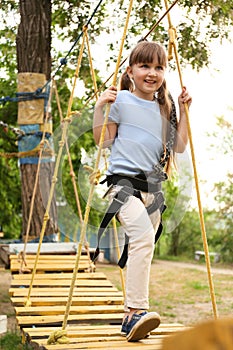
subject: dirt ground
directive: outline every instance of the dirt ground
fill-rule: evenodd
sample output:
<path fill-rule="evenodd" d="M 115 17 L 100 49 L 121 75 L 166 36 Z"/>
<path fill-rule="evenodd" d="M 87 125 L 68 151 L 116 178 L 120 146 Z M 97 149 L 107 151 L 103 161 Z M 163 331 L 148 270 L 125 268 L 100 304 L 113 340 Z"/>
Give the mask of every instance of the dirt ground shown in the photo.
<path fill-rule="evenodd" d="M 187 325 L 191 325 L 203 320 L 213 317 L 206 269 L 205 265 L 157 260 L 152 265 L 151 273 L 150 296 L 151 311 L 156 311 L 160 313 L 163 323 L 174 323 L 178 322 Z M 233 268 L 213 267 L 211 271 L 214 278 L 216 298 L 218 305 L 219 314 L 223 316 L 232 316 L 233 306 Z M 7 315 L 8 321 L 8 331 L 15 331 L 17 327 L 14 309 L 11 304 L 10 298 L 8 293 L 11 283 L 11 276 L 10 271 L 0 268 L 0 315 Z M 105 273 L 108 279 L 117 287 L 121 289 L 121 282 L 119 269 L 116 265 L 106 264 L 98 264 L 96 270 Z"/>

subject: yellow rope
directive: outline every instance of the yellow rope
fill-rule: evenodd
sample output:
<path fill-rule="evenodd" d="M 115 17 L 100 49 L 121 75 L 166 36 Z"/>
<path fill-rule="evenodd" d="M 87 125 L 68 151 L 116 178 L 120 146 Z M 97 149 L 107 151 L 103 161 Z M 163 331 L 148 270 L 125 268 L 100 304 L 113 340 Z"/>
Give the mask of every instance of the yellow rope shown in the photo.
<path fill-rule="evenodd" d="M 75 78 L 73 84 L 72 90 L 68 105 L 66 118 L 63 119 L 63 124 L 61 141 L 59 143 L 59 148 L 54 171 L 50 192 L 46 209 L 43 221 L 42 230 L 41 230 L 39 243 L 35 261 L 34 264 L 32 275 L 27 298 L 24 306 L 31 306 L 30 297 L 34 280 L 37 266 L 39 258 L 41 247 L 45 231 L 47 223 L 49 219 L 49 213 L 53 196 L 54 195 L 55 187 L 57 181 L 57 177 L 61 160 L 64 145 L 66 141 L 66 137 L 68 128 L 68 125 L 71 121 L 70 117 L 75 87 L 76 82 L 78 77 L 81 63 L 81 58 L 83 53 L 84 45 L 84 40 L 83 40 L 80 51 L 78 59 L 78 64 L 75 73 Z"/>
<path fill-rule="evenodd" d="M 25 238 L 24 244 L 24 248 L 21 255 L 22 261 L 21 259 L 20 273 L 24 272 L 24 269 L 23 264 L 26 268 L 27 264 L 26 259 L 26 249 L 29 236 L 30 226 L 31 224 L 34 207 L 36 194 L 39 180 L 39 176 L 41 163 L 42 156 L 45 143 L 49 142 L 45 139 L 45 135 L 46 131 L 44 127 L 44 130 L 42 134 L 42 138 L 40 144 L 40 148 L 38 160 L 38 164 L 36 174 L 34 186 L 31 200 L 29 216 L 27 224 L 27 228 Z M 52 98 L 53 88 L 51 85 L 50 92 L 47 106 L 50 106 L 51 100 Z M 47 108 L 45 119 L 44 123 L 46 124 L 48 122 L 49 114 L 49 108 Z"/>
<path fill-rule="evenodd" d="M 83 39 L 81 45 L 79 54 L 78 59 L 77 65 L 74 77 L 74 81 L 73 82 L 71 94 L 69 100 L 67 111 L 67 113 L 66 117 L 70 117 L 72 114 L 71 110 L 73 101 L 73 99 L 75 91 L 76 83 L 79 76 L 79 73 L 82 59 L 84 48 L 85 39 L 85 35 L 84 34 Z M 85 34 L 86 29 L 87 31 L 87 26 L 86 28 L 85 26 L 83 30 Z"/>
<path fill-rule="evenodd" d="M 121 254 L 119 246 L 118 234 L 117 230 L 116 219 L 114 216 L 112 220 L 113 224 L 114 238 L 115 239 L 117 255 L 119 261 Z M 122 289 L 124 297 L 125 299 L 126 295 L 125 284 L 123 270 L 119 267 L 120 271 L 120 274 Z"/>
<path fill-rule="evenodd" d="M 64 125 L 62 131 L 62 137 L 60 142 L 59 143 L 59 148 L 57 158 L 55 165 L 54 173 L 51 186 L 47 205 L 43 220 L 42 228 L 41 230 L 39 243 L 35 260 L 30 284 L 27 298 L 25 304 L 25 306 L 30 306 L 31 304 L 30 298 L 33 284 L 35 276 L 41 248 L 44 235 L 48 220 L 49 220 L 49 213 L 55 189 L 55 187 L 57 180 L 57 176 L 62 155 L 63 148 L 65 141 L 65 136 L 67 132 L 68 127 L 68 123 L 70 122 L 69 118 L 65 118 L 64 121 Z"/>
<path fill-rule="evenodd" d="M 187 103 L 185 103 L 185 111 L 188 130 L 188 134 L 189 138 L 191 154 L 193 166 L 195 183 L 199 212 L 201 229 L 205 255 L 207 271 L 211 298 L 214 316 L 216 320 L 218 316 L 214 288 L 211 271 L 210 262 L 206 231 L 205 228 L 204 218 L 201 200 L 196 164 L 192 135 L 190 123 L 189 118 L 189 112 Z M 174 51 L 179 76 L 181 88 L 183 88 L 183 83 L 181 70 L 177 47 L 176 38 L 176 34 L 174 28 L 171 23 L 170 13 L 167 14 L 169 25 L 169 34 L 171 35 L 170 40 L 170 46 Z M 166 8 L 168 8 L 167 0 L 164 0 Z"/>
<path fill-rule="evenodd" d="M 76 183 L 76 178 L 69 149 L 67 137 L 65 143 L 68 156 L 68 158 L 70 169 L 70 174 L 72 181 L 74 191 L 75 195 L 76 205 L 78 210 L 78 214 L 80 219 L 81 224 L 83 223 L 83 219 L 80 202 L 77 188 Z M 95 268 L 95 266 L 91 259 L 89 247 L 86 237 L 85 238 L 85 242 L 84 246 L 86 250 L 88 258 L 89 264 L 89 272 L 94 272 Z M 77 66 L 78 67 L 80 67 L 81 63 L 81 55 L 83 54 L 84 46 L 84 40 L 88 40 L 87 33 L 87 29 L 88 28 L 84 27 L 84 32 L 85 38 L 84 36 L 83 44 L 81 48 Z M 60 105 L 60 101 L 57 89 L 55 83 L 55 92 L 60 118 L 61 124 L 63 120 L 61 107 Z M 75 113 L 77 114 L 77 112 L 73 112 L 69 109 L 69 115 L 71 116 Z M 95 82 L 94 70 L 92 64 L 92 75 Z M 90 46 L 88 50 L 89 54 L 89 58 L 91 61 L 91 57 Z M 79 70 L 79 68 L 78 68 L 76 72 L 76 76 L 78 76 Z M 94 85 L 96 86 L 96 82 Z M 75 80 L 74 85 L 76 82 Z M 78 114 L 80 114 L 79 111 Z"/>
<path fill-rule="evenodd" d="M 28 151 L 16 152 L 6 153 L 0 152 L 0 157 L 9 159 L 12 158 L 23 158 L 33 156 L 40 154 L 41 144 L 41 143 L 38 145 L 33 149 Z M 54 153 L 50 147 L 50 146 L 46 139 L 45 141 L 47 144 L 48 148 L 44 149 L 43 152 L 43 156 L 53 156 L 54 154 Z"/>
<path fill-rule="evenodd" d="M 86 231 L 90 210 L 90 206 L 94 191 L 94 183 L 91 183 L 90 189 L 85 212 L 84 219 L 80 236 L 80 240 L 77 251 L 75 265 L 73 273 L 69 295 L 63 322 L 62 327 L 63 331 L 66 328 L 71 304 L 74 287 L 75 286 L 76 276 L 78 271 L 78 267 L 81 254 L 82 247 Z M 133 0 L 131 0 L 128 11 L 123 35 L 120 49 L 113 81 L 113 85 L 116 85 L 117 75 L 118 71 L 124 43 L 125 38 L 130 15 L 132 7 Z M 95 165 L 94 172 L 97 172 L 101 154 L 101 150 L 103 146 L 104 137 L 106 128 L 106 126 L 108 119 L 109 109 L 108 107 L 108 111 L 105 116 L 103 128 L 101 134 L 100 140 L 100 144 Z"/>
<path fill-rule="evenodd" d="M 98 89 L 95 75 L 95 71 L 94 70 L 92 57 L 90 47 L 89 41 L 87 33 L 87 31 L 84 32 L 84 33 L 87 45 L 88 53 L 90 68 L 91 76 L 93 81 L 95 96 L 97 100 L 98 98 Z"/>

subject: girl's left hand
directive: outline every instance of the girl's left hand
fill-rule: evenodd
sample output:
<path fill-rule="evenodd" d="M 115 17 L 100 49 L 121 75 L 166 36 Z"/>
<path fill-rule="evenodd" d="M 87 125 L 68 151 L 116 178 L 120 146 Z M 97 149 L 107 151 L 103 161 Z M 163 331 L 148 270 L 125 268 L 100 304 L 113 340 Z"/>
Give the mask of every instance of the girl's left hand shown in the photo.
<path fill-rule="evenodd" d="M 184 104 L 187 103 L 188 105 L 189 108 L 192 102 L 192 98 L 189 94 L 189 92 L 188 92 L 186 87 L 183 87 L 182 92 L 179 96 L 178 99 L 180 110 L 184 110 Z"/>

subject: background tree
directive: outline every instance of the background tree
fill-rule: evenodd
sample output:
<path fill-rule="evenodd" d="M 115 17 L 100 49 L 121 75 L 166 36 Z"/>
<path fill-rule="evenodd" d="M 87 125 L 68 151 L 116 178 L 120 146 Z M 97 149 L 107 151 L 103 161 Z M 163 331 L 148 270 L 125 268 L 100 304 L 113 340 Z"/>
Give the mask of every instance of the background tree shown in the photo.
<path fill-rule="evenodd" d="M 51 75 L 51 2 L 43 0 L 39 2 L 34 0 L 31 1 L 23 0 L 19 2 L 20 22 L 18 28 L 16 39 L 17 59 L 17 65 L 18 73 L 43 73 L 48 81 Z M 42 227 L 46 204 L 41 191 L 42 188 L 47 197 L 50 189 L 54 166 L 52 161 L 41 163 L 40 183 L 37 186 L 32 218 L 29 232 L 30 236 L 38 237 Z M 25 163 L 20 163 L 20 168 L 22 187 L 22 210 L 23 220 L 22 235 L 26 233 L 28 223 L 31 201 L 38 165 L 31 161 L 30 156 Z M 46 226 L 45 235 L 53 234 L 58 232 L 56 212 L 55 197 L 54 197 L 51 205 L 50 216 Z M 23 138 L 28 138 L 31 136 L 26 134 Z"/>
<path fill-rule="evenodd" d="M 233 262 L 233 166 L 232 166 L 225 179 L 215 184 L 214 188 L 216 194 L 215 198 L 216 202 L 216 214 L 215 218 L 216 224 L 216 231 L 214 236 L 212 237 L 211 244 L 215 245 L 217 249 L 221 254 L 222 259 L 229 262 Z M 217 119 L 217 123 L 218 129 L 211 135 L 214 140 L 212 147 L 213 151 L 218 154 L 221 159 L 226 159 L 225 161 L 232 165 L 232 158 L 233 142 L 232 138 L 233 130 L 233 124 L 222 116 Z"/>

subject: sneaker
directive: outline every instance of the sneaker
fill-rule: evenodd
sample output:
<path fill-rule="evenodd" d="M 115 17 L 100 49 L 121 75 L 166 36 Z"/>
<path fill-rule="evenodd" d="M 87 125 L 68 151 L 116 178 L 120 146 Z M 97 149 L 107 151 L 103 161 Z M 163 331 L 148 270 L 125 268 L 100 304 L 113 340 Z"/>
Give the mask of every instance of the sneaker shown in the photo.
<path fill-rule="evenodd" d="M 126 325 L 126 335 L 127 341 L 132 342 L 138 341 L 147 337 L 149 332 L 158 327 L 160 323 L 160 317 L 158 313 L 154 312 L 147 312 L 145 311 L 138 314 L 134 313 L 131 319 Z M 125 330 L 125 326 L 124 324 L 124 328 Z"/>
<path fill-rule="evenodd" d="M 121 334 L 122 336 L 126 336 L 127 334 L 127 330 L 128 316 L 126 316 L 122 324 L 121 330 Z"/>
<path fill-rule="evenodd" d="M 122 324 L 121 331 L 121 335 L 125 337 L 127 336 L 127 327 L 128 321 L 128 317 L 127 315 Z M 147 338 L 151 335 L 150 334 L 151 333 L 146 334 L 145 338 Z"/>

